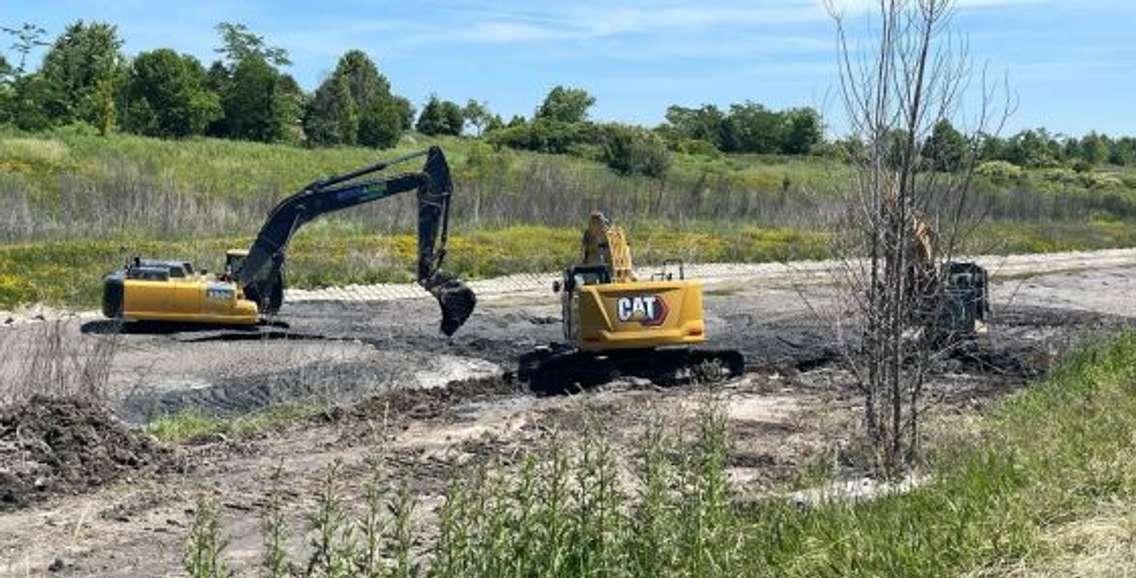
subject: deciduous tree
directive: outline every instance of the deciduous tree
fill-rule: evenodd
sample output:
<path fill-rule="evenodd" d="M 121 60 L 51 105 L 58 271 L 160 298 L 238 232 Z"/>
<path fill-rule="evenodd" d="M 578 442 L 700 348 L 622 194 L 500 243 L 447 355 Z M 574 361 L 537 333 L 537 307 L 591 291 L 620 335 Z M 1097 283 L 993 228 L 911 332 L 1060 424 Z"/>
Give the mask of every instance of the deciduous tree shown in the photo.
<path fill-rule="evenodd" d="M 257 58 L 276 66 L 286 66 L 291 65 L 288 53 L 285 49 L 268 45 L 264 36 L 253 33 L 242 23 L 221 22 L 215 27 L 222 40 L 222 46 L 215 49 L 217 53 L 224 55 L 230 66 L 235 66 L 248 58 Z"/>
<path fill-rule="evenodd" d="M 476 129 L 476 136 L 480 136 L 493 117 L 488 108 L 486 102 L 480 102 L 474 99 L 469 99 L 466 105 L 462 109 L 462 113 L 465 121 Z"/>
<path fill-rule="evenodd" d="M 416 127 L 419 132 L 428 135 L 460 135 L 464 125 L 464 119 L 460 106 L 453 102 L 440 100 L 436 95 L 432 95 L 428 101 L 419 117 Z"/>
<path fill-rule="evenodd" d="M 588 111 L 596 102 L 595 98 L 583 89 L 560 86 L 556 86 L 548 94 L 535 113 L 535 118 L 547 119 L 567 123 L 575 123 L 588 121 Z"/>
<path fill-rule="evenodd" d="M 104 134 L 112 129 L 116 121 L 116 108 L 115 97 L 125 78 L 124 60 L 121 51 L 122 42 L 115 26 L 107 23 L 78 21 L 68 26 L 53 43 L 46 55 L 39 73 L 59 97 L 62 108 L 52 112 L 54 123 L 86 122 L 97 128 Z"/>
<path fill-rule="evenodd" d="M 197 59 L 189 55 L 181 55 L 170 49 L 160 49 L 138 54 L 131 63 L 127 91 L 127 108 L 123 116 L 127 130 L 152 136 L 171 137 L 182 137 L 202 133 L 211 122 L 221 117 L 222 113 L 219 96 L 208 88 L 206 71 Z"/>
<path fill-rule="evenodd" d="M 407 117 L 411 114 L 409 101 L 391 94 L 389 81 L 380 73 L 375 63 L 362 51 L 350 50 L 341 57 L 334 72 L 317 90 L 305 115 L 304 126 L 309 142 L 313 144 L 358 144 L 379 148 L 394 146 L 408 122 Z"/>
<path fill-rule="evenodd" d="M 935 124 L 930 137 L 924 145 L 922 154 L 930 163 L 933 170 L 952 172 L 961 168 L 968 153 L 968 144 L 965 137 L 954 127 L 948 119 L 944 118 Z"/>
<path fill-rule="evenodd" d="M 940 273 L 985 212 L 975 209 L 970 176 L 976 160 L 973 148 L 965 155 L 966 169 L 947 175 L 926 170 L 920 161 L 919 140 L 958 108 L 971 75 L 965 51 L 947 41 L 955 0 L 879 0 L 871 14 L 871 49 L 863 52 L 854 47 L 836 0 L 826 1 L 838 30 L 841 93 L 851 134 L 865 146 L 851 161 L 857 176 L 841 187 L 846 202 L 845 215 L 835 222 L 834 250 L 841 257 L 833 279 L 843 300 L 830 312 L 838 341 L 846 344 L 846 365 L 863 395 L 866 438 L 878 471 L 885 476 L 902 476 L 920 456 L 926 382 L 933 363 L 957 338 L 942 330 L 945 287 Z M 997 134 L 1012 107 L 1008 97 L 1003 107 L 992 101 L 993 88 L 981 85 L 975 118 L 977 133 Z"/>
<path fill-rule="evenodd" d="M 780 153 L 794 155 L 807 155 L 819 144 L 823 141 L 823 124 L 820 114 L 813 108 L 797 108 L 782 113 L 783 121 L 782 137 L 780 145 Z"/>
<path fill-rule="evenodd" d="M 222 96 L 222 104 L 224 111 L 226 135 L 232 138 L 265 142 L 273 142 L 285 137 L 285 128 L 277 114 L 278 97 L 277 90 L 280 73 L 262 58 L 251 56 L 240 62 L 233 72 L 226 91 Z"/>
<path fill-rule="evenodd" d="M 0 27 L 0 31 L 15 38 L 11 48 L 19 54 L 19 60 L 11 72 L 16 76 L 21 76 L 27 72 L 27 63 L 30 53 L 38 47 L 51 45 L 43 39 L 46 34 L 45 29 L 32 23 L 25 22 L 18 28 Z"/>

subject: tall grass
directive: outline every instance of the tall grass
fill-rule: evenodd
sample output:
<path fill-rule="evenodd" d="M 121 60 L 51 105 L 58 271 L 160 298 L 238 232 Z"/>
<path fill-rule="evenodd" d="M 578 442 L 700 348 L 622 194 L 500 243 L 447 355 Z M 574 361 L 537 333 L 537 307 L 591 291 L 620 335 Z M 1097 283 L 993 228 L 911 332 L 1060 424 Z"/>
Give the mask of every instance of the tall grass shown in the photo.
<path fill-rule="evenodd" d="M 590 210 L 603 209 L 625 223 L 665 223 L 669 228 L 744 222 L 759 226 L 815 230 L 826 225 L 839 210 L 837 192 L 853 177 L 845 165 L 829 159 L 746 156 L 712 158 L 681 154 L 665 179 L 618 176 L 599 163 L 572 157 L 497 150 L 475 139 L 408 137 L 394 150 L 382 151 L 358 148 L 312 149 L 210 139 L 167 141 L 127 135 L 100 137 L 63 132 L 38 135 L 0 134 L 0 242 L 79 239 L 192 238 L 254 234 L 272 204 L 313 180 L 437 143 L 447 150 L 456 182 L 454 223 L 460 230 L 490 229 L 520 225 L 579 226 Z M 1121 179 L 1108 180 L 1109 186 L 1093 186 L 1094 181 L 1059 180 L 1041 172 L 1035 177 L 1009 181 L 983 180 L 970 209 L 1000 221 L 1073 221 L 1096 218 L 1136 219 L 1136 191 Z M 414 195 L 407 195 L 351 209 L 334 218 L 372 233 L 390 234 L 413 229 Z"/>
<path fill-rule="evenodd" d="M 0 357 L 0 407 L 6 407 L 25 402 L 37 396 L 76 399 L 97 403 L 104 403 L 109 397 L 108 389 L 113 361 L 121 346 L 118 336 L 112 333 L 100 335 L 79 335 L 78 321 L 55 320 L 42 323 L 24 332 L 0 332 L 0 350 L 5 351 Z"/>
<path fill-rule="evenodd" d="M 760 553 L 751 565 L 755 574 L 791 576 L 948 576 L 975 569 L 1011 567 L 1023 558 L 1045 556 L 1037 536 L 1052 524 L 1086 515 L 1094 504 L 1120 497 L 1129 499 L 1136 488 L 1136 469 L 1131 441 L 1136 431 L 1136 334 L 1127 334 L 1076 355 L 1044 382 L 1011 398 L 989 420 L 983 429 L 984 439 L 973 445 L 941 449 L 930 464 L 935 482 L 905 495 L 889 497 L 865 504 L 833 503 L 802 514 L 780 504 L 761 504 L 745 514 L 751 522 L 747 551 Z"/>
<path fill-rule="evenodd" d="M 215 500 L 204 494 L 200 494 L 197 498 L 192 513 L 192 520 L 183 555 L 183 566 L 187 574 L 192 578 L 228 578 L 234 575 L 224 557 L 224 551 L 228 548 L 229 540 L 221 526 L 221 519 L 219 507 Z"/>
<path fill-rule="evenodd" d="M 704 404 L 693 440 L 658 425 L 648 433 L 637 455 L 618 455 L 603 431 L 594 427 L 564 443 L 525 457 L 516 468 L 490 463 L 451 478 L 430 542 L 417 550 L 410 535 L 414 499 L 405 486 L 388 500 L 382 575 L 447 577 L 552 576 L 873 576 L 918 577 L 1000 572 L 1027 558 L 1043 561 L 1048 554 L 1038 536 L 1049 527 L 1090 515 L 1104 504 L 1136 498 L 1136 334 L 1128 334 L 1081 352 L 1043 382 L 1009 399 L 982 424 L 982 436 L 965 436 L 972 441 L 936 450 L 927 466 L 932 481 L 905 494 L 884 495 L 872 501 L 828 501 L 804 509 L 777 497 L 739 506 L 727 480 L 728 425 L 720 403 Z M 321 541 L 319 547 L 346 564 L 358 564 L 358 542 L 342 551 Z M 367 528 L 377 500 L 368 493 L 366 514 L 338 527 Z M 333 499 L 322 494 L 316 512 L 324 512 Z M 331 473 L 323 487 L 337 487 Z"/>
<path fill-rule="evenodd" d="M 146 237 L 178 238 L 254 233 L 272 204 L 313 180 L 432 144 L 441 144 L 449 155 L 456 183 L 454 225 L 468 230 L 533 224 L 578 226 L 591 209 L 604 209 L 624 222 L 665 221 L 680 225 L 701 221 L 736 221 L 741 217 L 757 224 L 793 225 L 814 211 L 817 201 L 808 191 L 819 190 L 841 166 L 828 162 L 801 163 L 772 160 L 743 164 L 690 160 L 665 180 L 618 176 L 599 163 L 568 157 L 495 150 L 483 143 L 463 139 L 408 137 L 396 150 L 382 151 L 349 148 L 308 150 L 285 146 L 202 139 L 172 142 L 125 135 L 99 137 L 66 134 L 0 137 L 0 242 L 101 238 Z M 336 218 L 379 233 L 405 232 L 413 229 L 414 198 L 408 195 L 353 209 Z"/>

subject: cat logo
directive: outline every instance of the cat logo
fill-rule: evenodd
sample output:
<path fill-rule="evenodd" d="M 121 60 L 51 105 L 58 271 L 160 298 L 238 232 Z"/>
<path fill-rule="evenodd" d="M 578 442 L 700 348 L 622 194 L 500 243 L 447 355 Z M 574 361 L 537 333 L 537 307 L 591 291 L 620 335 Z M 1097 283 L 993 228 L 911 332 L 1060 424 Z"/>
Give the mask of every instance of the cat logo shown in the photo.
<path fill-rule="evenodd" d="M 657 295 L 639 295 L 641 296 L 621 297 L 617 300 L 617 317 L 622 322 L 629 322 L 636 321 L 645 326 L 658 326 L 664 322 L 668 313 L 665 301 Z"/>

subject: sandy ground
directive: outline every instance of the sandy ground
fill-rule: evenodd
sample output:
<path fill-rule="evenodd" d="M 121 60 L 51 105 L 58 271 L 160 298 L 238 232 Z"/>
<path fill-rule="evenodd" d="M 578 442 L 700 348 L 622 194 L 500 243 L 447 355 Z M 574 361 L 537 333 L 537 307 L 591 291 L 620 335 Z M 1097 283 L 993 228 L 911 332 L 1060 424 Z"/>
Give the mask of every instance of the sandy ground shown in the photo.
<path fill-rule="evenodd" d="M 661 387 L 638 377 L 627 377 L 574 396 L 536 396 L 508 379 L 520 355 L 559 338 L 559 307 L 552 294 L 523 288 L 486 294 L 469 323 L 452 340 L 439 336 L 435 303 L 420 299 L 303 301 L 287 305 L 284 325 L 255 331 L 134 328 L 115 337 L 98 317 L 81 314 L 60 329 L 74 340 L 118 339 L 119 348 L 111 369 L 112 396 L 122 418 L 134 422 L 189 408 L 220 414 L 238 414 L 283 402 L 316 402 L 339 406 L 325 420 L 285 426 L 240 440 L 208 440 L 177 448 L 167 467 L 146 470 L 82 496 L 57 496 L 0 516 L 0 575 L 38 575 L 61 560 L 53 575 L 142 576 L 177 575 L 193 497 L 202 491 L 217 496 L 232 540 L 229 552 L 238 569 L 256 566 L 259 554 L 259 517 L 271 473 L 279 467 L 294 505 L 293 526 L 300 527 L 321 475 L 338 462 L 352 494 L 369 472 L 368 459 L 379 455 L 386 480 L 409 483 L 419 501 L 420 528 L 426 528 L 455 465 L 490 460 L 509 462 L 521 454 L 578 436 L 589 416 L 598 416 L 619 453 L 633 461 L 648 423 L 661 416 L 678 428 L 689 422 L 706 393 L 695 386 Z M 714 347 L 740 349 L 747 359 L 747 374 L 724 385 L 719 394 L 728 409 L 733 440 L 729 474 L 740 496 L 759 496 L 787 484 L 804 466 L 838 455 L 857 417 L 857 397 L 835 361 L 832 332 L 801 299 L 803 293 L 815 309 L 833 310 L 831 290 L 817 282 L 815 264 L 755 276 L 722 276 L 707 283 L 706 316 Z M 968 354 L 948 361 L 931 388 L 942 419 L 971 415 L 1041 372 L 1076 342 L 1135 323 L 1136 252 L 1104 252 L 1005 261 L 992 292 L 996 312 L 990 331 Z M 51 322 L 19 321 L 0 328 L 6 352 L 0 362 L 0 377 L 19 374 L 22 344 L 33 343 Z M 390 398 L 406 390 L 435 393 Z"/>

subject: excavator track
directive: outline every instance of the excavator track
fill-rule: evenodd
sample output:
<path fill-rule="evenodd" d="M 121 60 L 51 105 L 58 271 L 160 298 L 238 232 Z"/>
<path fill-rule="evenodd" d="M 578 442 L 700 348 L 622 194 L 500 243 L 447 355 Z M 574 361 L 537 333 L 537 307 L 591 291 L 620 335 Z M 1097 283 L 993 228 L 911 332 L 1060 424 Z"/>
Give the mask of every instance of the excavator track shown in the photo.
<path fill-rule="evenodd" d="M 645 350 L 632 350 L 595 353 L 555 344 L 523 355 L 519 360 L 517 377 L 535 393 L 549 395 L 579 392 L 617 379 L 631 377 L 645 379 L 662 386 L 671 386 L 736 377 L 744 373 L 746 362 L 739 351 L 680 348 L 664 348 Z"/>

